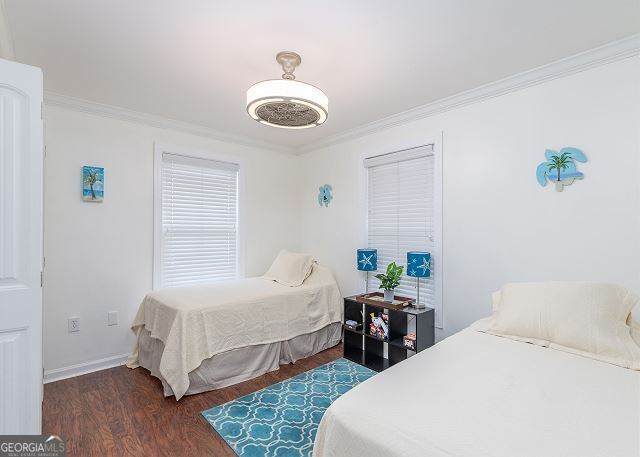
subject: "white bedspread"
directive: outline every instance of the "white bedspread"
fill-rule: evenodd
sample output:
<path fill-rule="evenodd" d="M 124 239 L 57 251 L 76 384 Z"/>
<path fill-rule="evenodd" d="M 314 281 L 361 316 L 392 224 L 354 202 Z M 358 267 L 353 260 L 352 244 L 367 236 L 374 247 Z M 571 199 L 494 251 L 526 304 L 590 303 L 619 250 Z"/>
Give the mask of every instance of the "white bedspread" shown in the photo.
<path fill-rule="evenodd" d="M 137 336 L 143 327 L 150 331 L 152 337 L 160 339 L 165 345 L 159 368 L 161 374 L 171 387 L 177 399 L 181 398 L 189 387 L 188 374 L 200 366 L 202 361 L 222 352 L 241 347 L 283 341 L 318 330 L 332 323 L 342 321 L 342 298 L 332 273 L 325 267 L 316 265 L 310 277 L 300 287 L 288 287 L 263 278 L 251 278 L 222 283 L 158 290 L 147 295 L 140 306 L 132 327 Z M 138 349 L 137 342 L 127 364 L 131 369 L 138 366 Z"/>
<path fill-rule="evenodd" d="M 371 378 L 339 398 L 325 413 L 316 436 L 314 457 L 444 457 L 637 457 L 640 453 L 640 376 L 638 372 L 583 357 L 467 329 L 423 352 Z"/>

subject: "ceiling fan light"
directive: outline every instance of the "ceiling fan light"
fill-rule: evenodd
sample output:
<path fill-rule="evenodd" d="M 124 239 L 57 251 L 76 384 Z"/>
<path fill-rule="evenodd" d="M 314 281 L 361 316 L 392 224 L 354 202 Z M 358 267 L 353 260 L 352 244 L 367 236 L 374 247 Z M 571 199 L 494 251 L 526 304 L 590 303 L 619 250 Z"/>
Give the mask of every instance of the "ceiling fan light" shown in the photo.
<path fill-rule="evenodd" d="M 281 80 L 268 80 L 256 83 L 247 90 L 246 97 L 246 106 L 248 114 L 255 120 L 263 124 L 280 128 L 298 129 L 314 127 L 320 125 L 325 122 L 328 116 L 328 98 L 322 90 L 314 86 L 294 79 L 293 72 L 301 60 L 297 53 L 283 52 L 278 54 L 276 60 L 282 65 L 285 72 Z"/>

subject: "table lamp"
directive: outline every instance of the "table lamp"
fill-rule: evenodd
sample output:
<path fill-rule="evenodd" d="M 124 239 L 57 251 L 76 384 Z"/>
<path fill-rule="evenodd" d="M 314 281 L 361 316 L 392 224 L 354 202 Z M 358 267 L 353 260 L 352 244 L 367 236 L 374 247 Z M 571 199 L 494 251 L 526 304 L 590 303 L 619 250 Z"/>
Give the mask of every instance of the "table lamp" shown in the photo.
<path fill-rule="evenodd" d="M 366 271 L 366 291 L 368 294 L 369 272 L 377 270 L 377 249 L 370 249 L 357 249 L 357 269 L 360 271 Z"/>
<path fill-rule="evenodd" d="M 420 278 L 425 278 L 430 277 L 431 267 L 430 263 L 431 255 L 429 252 L 415 251 L 407 252 L 407 272 L 408 276 L 415 277 L 417 281 L 417 299 L 414 306 L 417 308 L 424 308 L 427 306 L 420 303 Z"/>

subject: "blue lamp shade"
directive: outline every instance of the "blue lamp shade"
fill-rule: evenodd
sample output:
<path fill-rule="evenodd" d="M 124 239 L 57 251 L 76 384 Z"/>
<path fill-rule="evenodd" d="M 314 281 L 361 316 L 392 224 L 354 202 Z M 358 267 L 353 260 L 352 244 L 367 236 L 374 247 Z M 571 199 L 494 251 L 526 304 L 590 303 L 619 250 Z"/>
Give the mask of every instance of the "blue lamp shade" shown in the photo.
<path fill-rule="evenodd" d="M 431 269 L 430 263 L 431 255 L 429 252 L 411 251 L 407 253 L 407 275 L 414 277 L 430 277 Z"/>
<path fill-rule="evenodd" d="M 377 249 L 357 249 L 357 269 L 361 271 L 373 271 L 377 270 Z"/>

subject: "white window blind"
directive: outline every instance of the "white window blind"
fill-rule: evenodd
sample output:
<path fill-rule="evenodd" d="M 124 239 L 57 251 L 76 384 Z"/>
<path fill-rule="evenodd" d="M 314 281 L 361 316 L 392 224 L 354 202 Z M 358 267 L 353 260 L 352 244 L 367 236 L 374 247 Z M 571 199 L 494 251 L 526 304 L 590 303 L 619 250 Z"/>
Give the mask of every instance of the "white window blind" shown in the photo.
<path fill-rule="evenodd" d="M 238 180 L 239 166 L 235 164 L 178 155 L 164 152 L 162 156 L 160 183 L 161 206 L 159 251 L 160 260 L 155 264 L 159 269 L 159 287 L 174 287 L 212 281 L 236 279 L 238 269 Z"/>
<path fill-rule="evenodd" d="M 406 267 L 399 286 L 396 290 L 397 295 L 416 297 L 416 278 L 406 276 L 407 251 L 427 251 L 432 254 L 431 265 L 431 278 L 420 278 L 420 302 L 436 310 L 436 317 L 440 314 L 440 305 L 437 300 L 435 275 L 438 249 L 436 245 L 434 199 L 434 163 L 433 144 L 398 152 L 365 159 L 365 165 L 368 169 L 368 247 L 378 249 L 378 273 L 383 273 L 391 261 Z M 374 288 L 378 288 L 381 282 L 373 277 L 372 284 Z"/>

